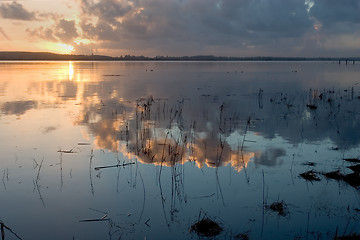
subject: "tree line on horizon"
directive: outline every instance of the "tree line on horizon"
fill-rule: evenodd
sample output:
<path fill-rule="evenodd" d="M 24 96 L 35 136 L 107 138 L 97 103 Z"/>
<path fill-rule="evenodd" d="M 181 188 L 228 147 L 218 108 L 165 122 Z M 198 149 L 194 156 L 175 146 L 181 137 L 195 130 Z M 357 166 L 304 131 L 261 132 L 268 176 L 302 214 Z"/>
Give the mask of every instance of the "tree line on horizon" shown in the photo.
<path fill-rule="evenodd" d="M 160 56 L 152 57 L 142 56 L 126 55 L 115 57 L 108 56 L 102 55 L 87 55 L 65 54 L 59 54 L 47 52 L 26 52 L 6 51 L 2 51 L 0 54 L 0 60 L 33 60 L 38 61 L 42 60 L 55 61 L 72 61 L 70 60 L 79 61 L 339 61 L 339 63 L 343 61 L 351 63 L 355 63 L 356 61 L 360 61 L 360 57 L 281 57 L 267 56 L 245 57 L 218 56 L 208 55 L 180 56 Z"/>

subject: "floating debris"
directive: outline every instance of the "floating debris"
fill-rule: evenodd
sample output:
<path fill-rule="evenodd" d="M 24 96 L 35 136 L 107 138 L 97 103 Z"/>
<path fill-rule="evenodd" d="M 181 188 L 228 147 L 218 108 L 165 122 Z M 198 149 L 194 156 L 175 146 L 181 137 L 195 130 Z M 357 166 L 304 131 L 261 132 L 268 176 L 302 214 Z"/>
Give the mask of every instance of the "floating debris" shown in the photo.
<path fill-rule="evenodd" d="M 124 167 L 130 165 L 135 164 L 135 162 L 129 162 L 131 163 L 126 163 L 113 165 L 103 166 L 96 167 L 93 169 L 98 170 L 106 168 L 122 167 Z"/>
<path fill-rule="evenodd" d="M 269 209 L 273 211 L 278 213 L 278 214 L 282 216 L 286 216 L 288 212 L 287 209 L 287 204 L 283 201 L 279 201 L 281 202 L 275 202 L 270 205 L 271 206 L 265 206 Z"/>
<path fill-rule="evenodd" d="M 308 181 L 312 182 L 313 181 L 320 181 L 320 179 L 317 175 L 317 172 L 313 171 L 315 170 L 311 170 L 300 174 L 298 175 Z"/>
<path fill-rule="evenodd" d="M 191 232 L 193 231 L 200 236 L 209 237 L 217 236 L 219 234 L 223 231 L 222 227 L 220 227 L 220 225 L 214 221 L 208 218 L 203 218 L 202 220 L 198 221 L 191 226 L 190 230 Z"/>
<path fill-rule="evenodd" d="M 78 145 L 81 146 L 92 145 L 90 143 L 86 142 L 79 142 Z"/>
<path fill-rule="evenodd" d="M 108 218 L 103 218 L 99 219 L 89 219 L 79 220 L 79 222 L 96 222 L 107 221 L 111 220 Z"/>
<path fill-rule="evenodd" d="M 313 162 L 308 161 L 310 162 L 307 162 L 303 163 L 303 165 L 308 166 L 314 166 L 317 164 Z"/>
<path fill-rule="evenodd" d="M 107 75 L 102 75 L 105 76 L 123 76 L 125 75 L 117 74 L 111 74 Z"/>
<path fill-rule="evenodd" d="M 315 105 L 309 104 L 305 105 L 311 110 L 316 110 L 317 108 L 317 106 Z"/>
<path fill-rule="evenodd" d="M 74 149 L 72 149 L 68 150 L 58 150 L 59 153 L 77 153 L 72 150 Z"/>

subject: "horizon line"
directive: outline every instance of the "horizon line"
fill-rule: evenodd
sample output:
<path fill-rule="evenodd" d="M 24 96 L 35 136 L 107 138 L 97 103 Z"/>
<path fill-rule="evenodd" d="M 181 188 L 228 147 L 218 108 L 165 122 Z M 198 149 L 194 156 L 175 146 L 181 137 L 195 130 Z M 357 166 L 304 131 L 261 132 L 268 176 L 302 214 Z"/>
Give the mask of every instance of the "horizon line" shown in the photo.
<path fill-rule="evenodd" d="M 135 55 L 127 54 L 119 56 L 112 56 L 96 54 L 87 55 L 85 54 L 65 54 L 42 51 L 0 51 L 0 60 L 76 60 L 110 60 L 130 60 L 159 61 L 163 60 L 176 61 L 197 61 L 195 60 L 204 61 L 244 61 L 248 60 L 259 61 L 360 61 L 360 57 L 314 57 L 272 56 L 246 56 L 241 57 L 237 56 L 218 56 L 210 54 L 204 55 L 198 55 L 168 56 L 158 55 L 154 57 L 140 55 Z"/>

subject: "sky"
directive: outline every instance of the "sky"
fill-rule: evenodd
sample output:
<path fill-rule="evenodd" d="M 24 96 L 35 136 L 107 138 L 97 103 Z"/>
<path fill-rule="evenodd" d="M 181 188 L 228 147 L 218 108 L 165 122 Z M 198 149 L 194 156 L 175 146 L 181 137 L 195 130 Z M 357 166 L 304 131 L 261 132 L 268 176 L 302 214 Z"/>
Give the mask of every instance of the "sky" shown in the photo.
<path fill-rule="evenodd" d="M 98 54 L 114 56 L 133 55 L 158 56 L 212 55 L 223 56 L 254 56 L 317 57 L 360 56 L 360 0 L 354 0 L 160 0 L 20 0 L 14 1 L 0 0 L 0 51 L 43 51 L 68 54 Z"/>

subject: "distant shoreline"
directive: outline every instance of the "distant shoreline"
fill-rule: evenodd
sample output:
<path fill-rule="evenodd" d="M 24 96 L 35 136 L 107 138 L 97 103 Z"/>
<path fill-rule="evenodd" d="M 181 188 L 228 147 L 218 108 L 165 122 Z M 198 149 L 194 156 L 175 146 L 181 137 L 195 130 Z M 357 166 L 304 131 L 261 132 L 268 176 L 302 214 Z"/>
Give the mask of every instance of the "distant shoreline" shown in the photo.
<path fill-rule="evenodd" d="M 215 61 L 263 61 L 336 61 L 340 63 L 343 62 L 346 64 L 354 64 L 359 61 L 360 61 L 360 57 L 320 57 L 316 58 L 300 57 L 273 57 L 269 56 L 247 57 L 228 57 L 208 55 L 184 56 L 158 56 L 154 57 L 138 56 L 127 55 L 116 57 L 107 56 L 103 55 L 80 55 L 62 54 L 58 54 L 47 52 L 29 52 L 7 51 L 0 51 L 0 61 Z"/>

